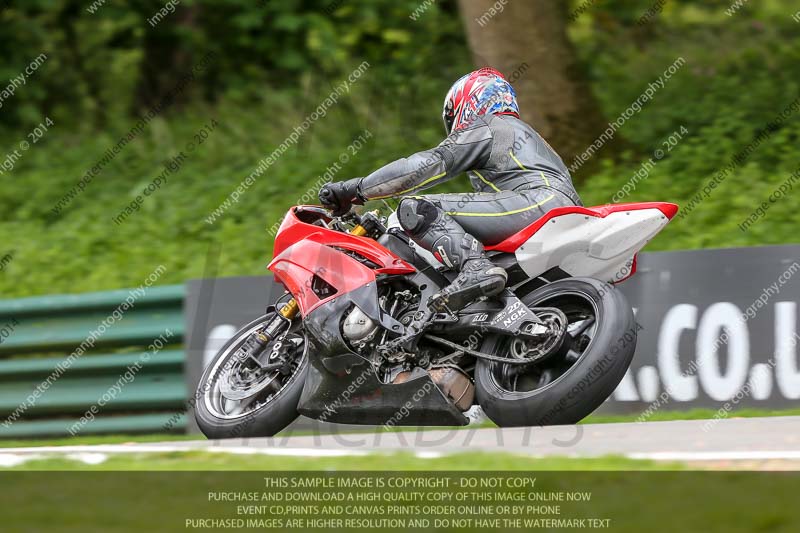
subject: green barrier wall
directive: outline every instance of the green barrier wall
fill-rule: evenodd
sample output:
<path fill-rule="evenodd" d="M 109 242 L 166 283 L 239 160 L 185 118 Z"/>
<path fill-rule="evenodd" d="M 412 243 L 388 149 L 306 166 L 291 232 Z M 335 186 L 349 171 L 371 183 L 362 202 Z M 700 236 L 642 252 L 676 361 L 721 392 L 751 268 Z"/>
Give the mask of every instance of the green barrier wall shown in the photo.
<path fill-rule="evenodd" d="M 58 295 L 0 301 L 0 438 L 13 438 L 70 435 L 69 429 L 83 417 L 90 422 L 81 425 L 77 434 L 162 432 L 185 430 L 186 422 L 182 412 L 187 396 L 184 374 L 184 285 L 153 287 L 137 291 L 122 290 L 74 295 Z M 78 357 L 68 358 L 88 338 L 94 338 L 94 344 Z M 114 317 L 114 311 L 132 295 L 136 297 L 132 307 Z M 159 349 L 150 346 L 158 338 L 166 339 L 166 345 Z M 94 416 L 84 417 L 94 405 Z"/>

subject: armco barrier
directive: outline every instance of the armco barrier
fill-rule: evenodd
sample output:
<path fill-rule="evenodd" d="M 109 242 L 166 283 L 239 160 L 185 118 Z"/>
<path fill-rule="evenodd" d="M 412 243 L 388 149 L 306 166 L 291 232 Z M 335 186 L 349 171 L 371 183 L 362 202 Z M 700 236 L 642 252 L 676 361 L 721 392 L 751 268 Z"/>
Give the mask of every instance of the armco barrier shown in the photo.
<path fill-rule="evenodd" d="M 47 296 L 0 301 L 0 352 L 0 438 L 11 438 L 68 435 L 69 429 L 94 405 L 101 403 L 93 420 L 80 427 L 78 434 L 157 432 L 183 408 L 187 395 L 183 370 L 185 357 L 182 345 L 185 326 L 183 307 L 185 290 L 183 285 L 149 287 L 134 305 L 97 337 L 93 346 L 53 379 L 58 366 L 131 294 L 127 290 L 71 295 Z M 144 361 L 141 357 L 150 343 L 168 331 L 172 332 L 167 346 Z M 138 361 L 143 362 L 131 382 L 121 382 L 120 378 Z M 49 378 L 47 390 L 30 402 L 31 393 Z M 185 418 L 172 428 L 177 431 L 185 430 Z"/>

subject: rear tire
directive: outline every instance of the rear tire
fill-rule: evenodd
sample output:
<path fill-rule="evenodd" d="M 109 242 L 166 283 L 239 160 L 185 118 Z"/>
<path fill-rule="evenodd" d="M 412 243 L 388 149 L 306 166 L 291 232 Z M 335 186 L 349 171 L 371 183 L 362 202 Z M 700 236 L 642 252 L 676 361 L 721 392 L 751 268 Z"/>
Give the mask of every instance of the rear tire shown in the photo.
<path fill-rule="evenodd" d="M 570 424 L 576 423 L 598 408 L 614 391 L 630 365 L 635 351 L 637 326 L 630 306 L 622 293 L 609 284 L 590 278 L 568 278 L 551 283 L 520 298 L 528 307 L 558 307 L 569 316 L 580 317 L 577 311 L 583 301 L 587 311 L 593 309 L 595 321 L 571 343 L 576 348 L 561 360 L 542 362 L 552 368 L 532 367 L 519 377 L 513 379 L 513 386 L 508 386 L 506 365 L 479 359 L 476 367 L 475 380 L 477 400 L 488 417 L 501 427 Z M 485 340 L 480 351 L 505 357 L 503 336 L 493 336 Z M 519 391 L 517 384 L 520 379 L 530 386 Z M 570 320 L 572 331 L 577 331 L 581 323 Z M 549 383 L 544 376 L 546 372 L 555 377 Z"/>

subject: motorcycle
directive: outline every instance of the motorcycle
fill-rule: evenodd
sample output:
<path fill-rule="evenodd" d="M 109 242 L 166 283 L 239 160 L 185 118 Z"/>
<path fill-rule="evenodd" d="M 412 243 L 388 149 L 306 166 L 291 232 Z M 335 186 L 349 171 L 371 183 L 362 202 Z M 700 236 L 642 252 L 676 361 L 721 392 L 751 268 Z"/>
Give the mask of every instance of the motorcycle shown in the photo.
<path fill-rule="evenodd" d="M 326 422 L 379 425 L 468 425 L 466 413 L 476 404 L 500 427 L 573 424 L 590 414 L 611 395 L 627 371 L 635 352 L 637 327 L 630 305 L 614 285 L 629 278 L 636 271 L 636 254 L 678 212 L 675 203 L 650 202 L 583 207 L 557 207 L 502 242 L 486 245 L 487 257 L 508 272 L 508 284 L 500 295 L 481 299 L 458 311 L 428 305 L 434 295 L 456 277 L 434 255 L 416 245 L 400 228 L 395 212 L 385 219 L 377 211 L 336 217 L 319 206 L 296 206 L 289 210 L 276 235 L 273 258 L 268 268 L 287 291 L 260 317 L 243 327 L 224 345 L 202 374 L 196 395 L 195 414 L 198 425 L 209 438 L 272 436 L 302 415 Z"/>

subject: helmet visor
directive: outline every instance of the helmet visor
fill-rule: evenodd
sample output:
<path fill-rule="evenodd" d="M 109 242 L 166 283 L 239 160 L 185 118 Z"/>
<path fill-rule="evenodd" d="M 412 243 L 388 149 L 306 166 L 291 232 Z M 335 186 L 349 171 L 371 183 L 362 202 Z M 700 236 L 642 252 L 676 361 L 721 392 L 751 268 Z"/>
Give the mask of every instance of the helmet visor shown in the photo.
<path fill-rule="evenodd" d="M 448 99 L 445 105 L 442 116 L 447 135 L 451 133 L 455 116 L 453 110 L 453 104 L 452 100 Z"/>

